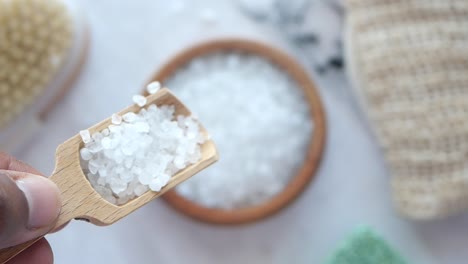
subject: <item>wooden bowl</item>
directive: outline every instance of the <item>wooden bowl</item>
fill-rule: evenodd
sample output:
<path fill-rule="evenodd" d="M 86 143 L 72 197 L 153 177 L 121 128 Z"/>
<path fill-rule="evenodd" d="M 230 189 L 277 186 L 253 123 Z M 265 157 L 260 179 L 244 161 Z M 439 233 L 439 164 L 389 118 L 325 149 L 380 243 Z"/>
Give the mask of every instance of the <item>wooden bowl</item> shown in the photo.
<path fill-rule="evenodd" d="M 183 197 L 173 190 L 165 194 L 163 198 L 168 204 L 182 213 L 195 219 L 208 223 L 230 225 L 247 223 L 262 219 L 272 215 L 288 205 L 302 193 L 315 174 L 320 162 L 325 143 L 326 125 L 322 103 L 314 84 L 299 64 L 289 56 L 278 50 L 264 44 L 247 40 L 233 39 L 211 41 L 195 46 L 180 53 L 171 60 L 154 75 L 149 82 L 158 80 L 163 83 L 179 69 L 195 58 L 215 52 L 226 52 L 233 51 L 261 56 L 276 64 L 292 77 L 303 91 L 310 110 L 310 116 L 314 123 L 314 127 L 305 160 L 301 168 L 297 171 L 296 175 L 280 193 L 266 202 L 247 208 L 228 210 L 213 208 L 207 208 Z M 223 154 L 219 153 L 221 160 Z"/>

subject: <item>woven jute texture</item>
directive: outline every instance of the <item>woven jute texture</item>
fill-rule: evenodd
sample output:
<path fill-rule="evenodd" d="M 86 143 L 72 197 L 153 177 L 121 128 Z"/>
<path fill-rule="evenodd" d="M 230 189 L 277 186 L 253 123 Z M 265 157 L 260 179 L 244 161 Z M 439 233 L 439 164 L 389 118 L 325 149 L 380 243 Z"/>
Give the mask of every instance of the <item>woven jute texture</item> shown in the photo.
<path fill-rule="evenodd" d="M 396 206 L 402 214 L 410 218 L 424 220 L 444 217 L 464 211 L 468 209 L 468 0 L 347 0 L 347 7 L 351 47 L 358 80 L 365 109 L 368 114 L 382 148 L 392 175 L 391 180 L 393 195 Z"/>

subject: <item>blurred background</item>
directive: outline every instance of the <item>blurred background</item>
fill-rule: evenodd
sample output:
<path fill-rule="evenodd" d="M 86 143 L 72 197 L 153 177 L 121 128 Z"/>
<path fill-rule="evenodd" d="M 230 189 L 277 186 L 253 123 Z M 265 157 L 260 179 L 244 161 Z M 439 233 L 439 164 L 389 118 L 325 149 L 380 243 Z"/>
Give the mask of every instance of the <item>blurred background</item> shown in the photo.
<path fill-rule="evenodd" d="M 202 41 L 230 37 L 257 40 L 285 51 L 302 64 L 316 85 L 324 105 L 328 127 L 326 145 L 321 165 L 314 179 L 297 201 L 277 214 L 265 220 L 241 226 L 215 226 L 195 221 L 173 210 L 162 201 L 156 200 L 111 226 L 97 227 L 87 223 L 74 221 L 63 230 L 48 237 L 54 250 L 57 263 L 230 263 L 323 263 L 357 226 L 370 226 L 379 234 L 409 263 L 462 263 L 468 256 L 465 248 L 468 243 L 468 215 L 427 222 L 419 222 L 402 217 L 395 209 L 392 199 L 389 172 L 377 141 L 347 77 L 347 65 L 344 55 L 344 36 L 348 9 L 341 0 L 276 1 L 272 0 L 251 1 L 237 0 L 175 0 L 171 1 L 155 0 L 115 1 L 67 0 L 67 6 L 73 9 L 74 19 L 89 29 L 88 55 L 81 72 L 70 90 L 33 132 L 33 137 L 14 149 L 13 153 L 47 175 L 53 171 L 55 148 L 80 130 L 108 117 L 116 110 L 127 106 L 132 95 L 141 92 L 145 84 L 160 67 L 178 52 Z"/>

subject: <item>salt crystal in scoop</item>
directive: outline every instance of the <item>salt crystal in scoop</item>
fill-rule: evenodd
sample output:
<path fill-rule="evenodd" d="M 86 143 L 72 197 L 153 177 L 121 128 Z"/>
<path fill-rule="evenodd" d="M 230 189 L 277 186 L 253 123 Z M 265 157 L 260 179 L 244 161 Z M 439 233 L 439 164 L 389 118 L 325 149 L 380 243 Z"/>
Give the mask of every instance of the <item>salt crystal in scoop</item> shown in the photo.
<path fill-rule="evenodd" d="M 138 116 L 134 113 L 133 112 L 129 112 L 129 113 L 124 114 L 122 118 L 123 118 L 124 121 L 128 123 L 132 123 L 137 120 Z"/>
<path fill-rule="evenodd" d="M 148 93 L 151 94 L 155 94 L 159 89 L 160 91 L 161 85 L 159 82 L 155 81 L 156 82 L 150 82 L 152 83 L 148 84 L 146 88 Z"/>
<path fill-rule="evenodd" d="M 108 201 L 118 204 L 123 204 L 149 190 L 158 192 L 168 184 L 172 176 L 189 165 L 195 163 L 201 159 L 200 146 L 205 142 L 203 134 L 197 121 L 190 116 L 175 116 L 174 107 L 165 105 L 158 107 L 153 104 L 146 109 L 142 109 L 137 113 L 129 112 L 121 116 L 114 114 L 111 119 L 112 125 L 101 132 L 97 132 L 90 136 L 83 133 L 83 138 L 87 141 L 80 151 L 83 167 L 92 186 Z M 138 96 L 134 101 L 144 103 Z M 145 105 L 147 99 L 143 97 Z M 180 122 L 175 120 L 185 120 Z"/>
<path fill-rule="evenodd" d="M 134 103 L 141 107 L 145 106 L 147 102 L 147 100 L 144 96 L 140 95 L 134 95 L 132 98 Z"/>
<path fill-rule="evenodd" d="M 87 130 L 83 130 L 79 132 L 80 135 L 84 143 L 88 143 L 91 142 L 91 136 L 89 131 Z"/>
<path fill-rule="evenodd" d="M 80 154 L 82 159 L 86 161 L 90 160 L 91 159 L 93 154 L 86 148 L 84 148 L 80 150 Z"/>
<path fill-rule="evenodd" d="M 111 118 L 112 125 L 113 124 L 117 125 L 121 124 L 122 120 L 122 117 L 121 116 L 117 114 L 113 114 Z"/>

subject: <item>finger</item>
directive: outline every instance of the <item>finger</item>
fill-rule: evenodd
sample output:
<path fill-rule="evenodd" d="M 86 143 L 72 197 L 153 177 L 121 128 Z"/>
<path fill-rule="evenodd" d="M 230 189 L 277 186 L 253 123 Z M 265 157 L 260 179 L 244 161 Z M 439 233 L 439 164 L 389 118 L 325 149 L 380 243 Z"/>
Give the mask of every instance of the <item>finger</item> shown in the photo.
<path fill-rule="evenodd" d="M 53 264 L 53 254 L 50 246 L 46 239 L 43 238 L 25 250 L 8 262 L 8 264 Z"/>
<path fill-rule="evenodd" d="M 11 171 L 0 170 L 0 248 L 10 247 L 46 234 L 53 226 L 59 214 L 61 206 L 60 194 L 58 189 L 53 182 L 44 177 L 28 173 Z"/>
<path fill-rule="evenodd" d="M 0 152 L 0 170 L 10 170 L 15 171 L 26 172 L 38 175 L 42 175 L 41 173 L 32 167 L 22 162 L 17 160 L 9 155 L 3 152 Z"/>
<path fill-rule="evenodd" d="M 58 227 L 54 227 L 53 229 L 49 231 L 49 234 L 55 233 L 62 230 L 63 229 L 70 223 L 68 222 L 66 222 L 66 223 Z"/>
<path fill-rule="evenodd" d="M 41 173 L 34 168 L 27 164 L 14 158 L 9 155 L 5 153 L 0 151 L 0 170 L 10 170 L 30 173 L 40 175 L 42 176 L 42 173 Z M 63 229 L 68 223 L 67 221 L 67 223 L 50 231 L 50 233 L 54 233 L 59 231 Z"/>

